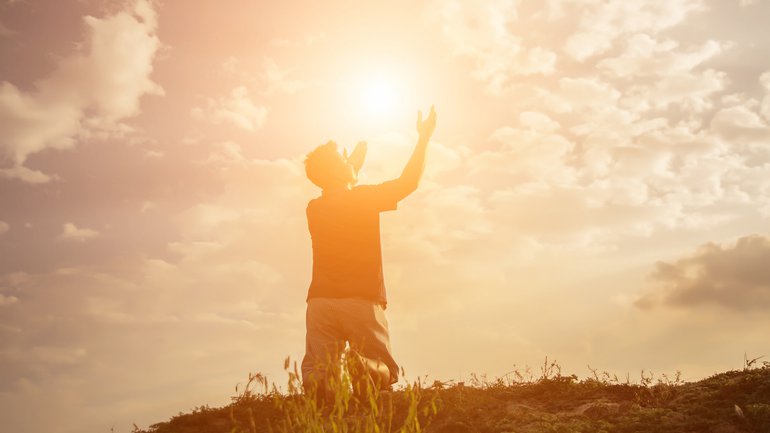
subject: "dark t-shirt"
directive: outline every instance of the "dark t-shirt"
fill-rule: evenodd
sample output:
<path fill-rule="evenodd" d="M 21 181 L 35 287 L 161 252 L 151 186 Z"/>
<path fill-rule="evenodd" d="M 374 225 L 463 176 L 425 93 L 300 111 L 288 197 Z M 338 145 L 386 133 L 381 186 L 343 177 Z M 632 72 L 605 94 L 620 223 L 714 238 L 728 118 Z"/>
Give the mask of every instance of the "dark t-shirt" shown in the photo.
<path fill-rule="evenodd" d="M 383 277 L 379 219 L 379 212 L 396 209 L 398 198 L 398 186 L 393 180 L 375 185 L 361 185 L 348 190 L 324 191 L 321 196 L 309 202 L 307 208 L 308 227 L 311 235 L 313 252 L 313 271 L 307 299 L 316 297 L 337 298 L 361 298 L 386 305 L 387 300 Z"/>

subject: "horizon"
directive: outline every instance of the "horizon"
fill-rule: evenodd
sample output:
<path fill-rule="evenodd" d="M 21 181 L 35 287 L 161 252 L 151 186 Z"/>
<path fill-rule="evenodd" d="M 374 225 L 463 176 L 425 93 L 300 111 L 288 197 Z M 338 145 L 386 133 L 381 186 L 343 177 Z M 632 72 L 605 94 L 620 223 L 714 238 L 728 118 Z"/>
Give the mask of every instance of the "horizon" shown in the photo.
<path fill-rule="evenodd" d="M 330 139 L 349 152 L 363 139 L 369 146 L 358 184 L 379 183 L 399 176 L 417 138 L 415 118 L 435 105 L 438 118 L 419 189 L 381 217 L 382 253 L 393 353 L 409 378 L 467 381 L 472 372 L 497 377 L 525 364 L 536 370 L 546 356 L 559 362 L 565 373 L 587 376 L 591 367 L 634 378 L 643 370 L 670 374 L 680 370 L 687 381 L 742 367 L 745 360 L 770 354 L 765 330 L 770 323 L 770 68 L 765 58 L 770 46 L 770 1 L 584 1 L 448 1 L 368 3 L 228 0 L 215 4 L 142 0 L 0 1 L 0 285 L 0 415 L 10 431 L 67 433 L 128 432 L 197 406 L 229 403 L 233 387 L 257 371 L 282 384 L 284 358 L 300 361 L 305 347 L 305 298 L 311 278 L 312 254 L 305 209 L 320 192 L 304 175 L 304 155 Z"/>

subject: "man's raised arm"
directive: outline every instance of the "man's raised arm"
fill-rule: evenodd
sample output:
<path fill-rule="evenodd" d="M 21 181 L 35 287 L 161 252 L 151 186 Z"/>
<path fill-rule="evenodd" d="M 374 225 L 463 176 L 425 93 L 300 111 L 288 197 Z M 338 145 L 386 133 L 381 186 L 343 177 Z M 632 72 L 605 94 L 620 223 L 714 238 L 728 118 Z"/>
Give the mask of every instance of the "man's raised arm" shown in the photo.
<path fill-rule="evenodd" d="M 422 111 L 418 112 L 417 127 L 419 137 L 411 156 L 402 172 L 401 176 L 392 182 L 397 189 L 398 200 L 402 199 L 415 191 L 418 186 L 424 170 L 425 160 L 427 145 L 435 129 L 436 121 L 436 114 L 433 105 L 429 114 L 426 120 L 422 121 Z"/>

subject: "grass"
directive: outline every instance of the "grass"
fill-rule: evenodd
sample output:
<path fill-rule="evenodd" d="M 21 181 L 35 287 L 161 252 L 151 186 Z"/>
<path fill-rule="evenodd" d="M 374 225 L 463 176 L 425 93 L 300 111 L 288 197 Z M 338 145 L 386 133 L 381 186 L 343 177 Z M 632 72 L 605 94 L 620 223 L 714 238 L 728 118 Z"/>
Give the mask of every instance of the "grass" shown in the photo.
<path fill-rule="evenodd" d="M 259 374 L 252 374 L 243 390 L 237 390 L 230 405 L 220 408 L 200 407 L 143 430 L 135 429 L 136 433 L 163 433 L 352 432 L 405 433 L 409 432 L 458 433 L 612 432 L 627 433 L 738 432 L 761 433 L 770 432 L 770 363 L 746 358 L 743 369 L 718 374 L 697 382 L 684 382 L 678 372 L 670 375 L 642 371 L 638 379 L 618 376 L 589 367 L 590 376 L 580 381 L 576 375 L 563 375 L 559 364 L 546 358 L 537 373 L 528 368 L 514 370 L 496 379 L 474 374 L 468 382 L 435 381 L 431 384 L 418 380 L 393 391 L 379 391 L 371 381 L 356 380 L 355 368 L 345 361 L 327 384 L 331 392 L 324 398 L 314 391 L 304 392 L 296 367 L 287 360 L 285 364 L 288 380 L 283 393 Z"/>
<path fill-rule="evenodd" d="M 399 433 L 421 433 L 437 409 L 433 400 L 425 399 L 421 383 L 417 382 L 408 385 L 398 392 L 384 391 L 367 375 L 363 373 L 363 365 L 347 351 L 339 363 L 331 363 L 331 371 L 322 390 L 315 384 L 303 384 L 295 362 L 291 370 L 289 358 L 285 362 L 284 368 L 288 373 L 287 393 L 282 395 L 274 385 L 270 389 L 265 378 L 259 375 L 252 375 L 243 394 L 238 397 L 237 402 L 245 406 L 248 413 L 247 423 L 240 422 L 236 414 L 236 404 L 231 409 L 231 419 L 234 424 L 232 432 L 257 433 L 259 429 L 251 408 L 260 398 L 270 400 L 279 415 L 267 421 L 267 430 L 279 433 L 300 432 L 320 433 L 324 432 Z M 249 384 L 256 382 L 262 389 L 258 394 L 249 390 Z"/>

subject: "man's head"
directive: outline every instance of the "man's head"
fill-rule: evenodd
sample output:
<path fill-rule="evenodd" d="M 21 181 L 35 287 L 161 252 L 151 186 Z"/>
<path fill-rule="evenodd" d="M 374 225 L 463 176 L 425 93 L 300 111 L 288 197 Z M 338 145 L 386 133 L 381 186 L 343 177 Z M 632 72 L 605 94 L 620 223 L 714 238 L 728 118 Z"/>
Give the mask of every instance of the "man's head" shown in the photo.
<path fill-rule="evenodd" d="M 313 183 L 323 189 L 327 189 L 352 186 L 357 182 L 357 173 L 363 161 L 363 157 L 360 158 L 360 163 L 357 162 L 358 158 L 352 158 L 359 152 L 357 147 L 350 159 L 346 155 L 340 154 L 337 150 L 337 143 L 333 141 L 329 141 L 315 149 L 306 156 L 305 163 L 306 175 Z"/>

